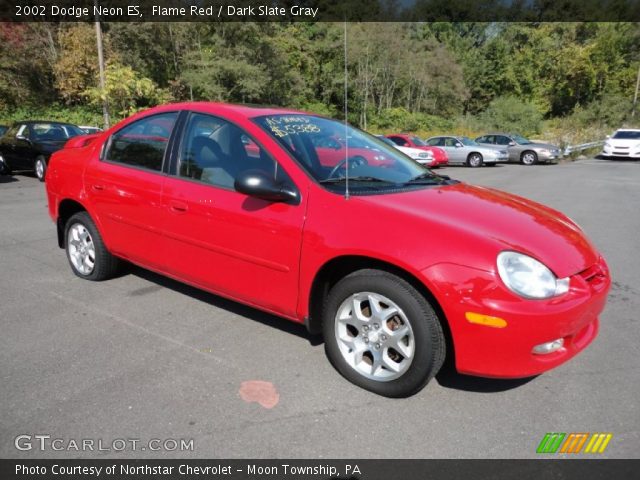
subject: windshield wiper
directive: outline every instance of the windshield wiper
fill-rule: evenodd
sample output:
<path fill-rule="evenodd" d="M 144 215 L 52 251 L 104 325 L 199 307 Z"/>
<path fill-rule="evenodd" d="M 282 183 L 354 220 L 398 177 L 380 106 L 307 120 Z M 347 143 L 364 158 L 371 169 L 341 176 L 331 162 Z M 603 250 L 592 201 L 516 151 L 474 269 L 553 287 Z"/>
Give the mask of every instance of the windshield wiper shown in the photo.
<path fill-rule="evenodd" d="M 404 183 L 405 185 L 418 184 L 430 185 L 431 184 L 440 184 L 449 179 L 448 178 L 440 177 L 432 173 L 424 173 L 412 178 L 408 181 Z"/>
<path fill-rule="evenodd" d="M 349 177 L 349 182 L 366 182 L 387 183 L 393 183 L 393 182 L 375 177 L 367 176 L 357 176 L 355 177 Z M 334 178 L 330 178 L 318 181 L 319 183 L 324 184 L 341 183 L 346 181 L 346 177 L 338 177 Z"/>

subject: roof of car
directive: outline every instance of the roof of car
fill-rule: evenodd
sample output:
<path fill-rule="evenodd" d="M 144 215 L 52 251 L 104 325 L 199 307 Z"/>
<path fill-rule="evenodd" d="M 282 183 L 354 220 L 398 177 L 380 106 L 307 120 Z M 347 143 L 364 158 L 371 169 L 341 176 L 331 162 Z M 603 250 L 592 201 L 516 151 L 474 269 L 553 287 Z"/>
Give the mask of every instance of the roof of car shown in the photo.
<path fill-rule="evenodd" d="M 619 128 L 621 129 L 617 129 L 616 132 L 623 131 L 627 131 L 640 132 L 640 129 L 632 128 Z"/>
<path fill-rule="evenodd" d="M 14 122 L 14 125 L 25 124 L 47 123 L 54 124 L 76 126 L 76 125 L 66 122 L 51 120 L 24 120 L 26 121 L 22 121 Z"/>
<path fill-rule="evenodd" d="M 178 109 L 185 110 L 193 109 L 202 111 L 233 112 L 238 113 L 249 118 L 252 118 L 265 115 L 292 114 L 307 114 L 307 112 L 280 107 L 239 104 L 222 103 L 216 102 L 182 102 L 180 103 L 172 103 L 159 106 L 146 111 L 145 113 L 152 111 L 165 111 Z"/>

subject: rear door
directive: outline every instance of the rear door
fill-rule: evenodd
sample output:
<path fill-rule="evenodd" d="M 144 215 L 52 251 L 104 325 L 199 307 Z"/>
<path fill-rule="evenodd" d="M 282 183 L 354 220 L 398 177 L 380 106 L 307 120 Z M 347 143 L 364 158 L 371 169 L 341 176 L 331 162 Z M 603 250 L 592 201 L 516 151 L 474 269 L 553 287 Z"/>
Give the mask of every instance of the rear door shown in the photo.
<path fill-rule="evenodd" d="M 85 172 L 85 189 L 95 213 L 101 224 L 103 235 L 109 247 L 113 252 L 134 262 L 151 268 L 164 269 L 162 226 L 163 218 L 162 201 L 162 188 L 165 176 L 163 169 L 168 158 L 168 147 L 180 112 L 166 112 L 145 117 L 127 125 L 113 134 L 105 144 L 103 151 L 90 161 Z"/>
<path fill-rule="evenodd" d="M 271 202 L 247 196 L 234 190 L 234 183 L 239 174 L 248 170 L 257 170 L 295 187 L 287 174 L 265 149 L 242 128 L 218 116 L 195 112 L 190 114 L 177 152 L 175 174 L 165 179 L 162 207 L 165 217 L 166 259 L 170 273 L 189 282 L 239 300 L 288 316 L 295 316 L 297 298 L 299 258 L 307 195 L 299 195 L 299 201 L 290 203 Z"/>

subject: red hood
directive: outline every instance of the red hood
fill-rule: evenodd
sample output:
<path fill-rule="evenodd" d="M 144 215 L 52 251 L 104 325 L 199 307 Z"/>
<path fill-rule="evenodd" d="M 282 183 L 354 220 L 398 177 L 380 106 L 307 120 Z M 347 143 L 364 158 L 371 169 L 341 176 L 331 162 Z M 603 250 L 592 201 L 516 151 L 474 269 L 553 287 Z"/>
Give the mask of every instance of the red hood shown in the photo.
<path fill-rule="evenodd" d="M 596 263 L 599 255 L 582 231 L 569 219 L 559 212 L 530 200 L 497 190 L 462 183 L 438 188 L 428 188 L 400 194 L 361 197 L 384 208 L 391 208 L 407 215 L 420 218 L 434 224 L 431 234 L 437 234 L 438 226 L 470 237 L 484 243 L 488 242 L 494 245 L 496 252 L 507 249 L 529 254 L 543 262 L 560 278 L 578 273 Z M 471 242 L 467 248 L 475 248 Z"/>

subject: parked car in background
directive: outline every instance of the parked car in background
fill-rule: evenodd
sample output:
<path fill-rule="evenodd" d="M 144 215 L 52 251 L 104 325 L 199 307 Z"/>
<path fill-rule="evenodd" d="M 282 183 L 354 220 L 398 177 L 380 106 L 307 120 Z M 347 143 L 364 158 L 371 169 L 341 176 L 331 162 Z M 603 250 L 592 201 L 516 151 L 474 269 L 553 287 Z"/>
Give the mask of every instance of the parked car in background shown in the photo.
<path fill-rule="evenodd" d="M 7 174 L 14 170 L 32 170 L 40 181 L 44 181 L 49 158 L 53 153 L 62 148 L 69 139 L 85 133 L 78 126 L 66 123 L 42 121 L 26 121 L 16 123 L 8 129 L 0 139 L 0 161 L 3 165 L 4 173 Z"/>
<path fill-rule="evenodd" d="M 406 147 L 398 145 L 388 138 L 382 135 L 374 135 L 379 139 L 386 144 L 391 146 L 400 151 L 411 158 L 419 163 L 429 167 L 432 167 L 434 163 L 434 158 L 432 152 L 424 150 L 411 147 Z"/>
<path fill-rule="evenodd" d="M 434 158 L 433 167 L 443 166 L 448 164 L 448 157 L 446 151 L 440 148 L 427 145 L 423 140 L 414 135 L 406 134 L 393 134 L 385 136 L 395 143 L 395 144 L 399 146 L 415 148 L 431 152 Z"/>
<path fill-rule="evenodd" d="M 357 137 L 350 136 L 347 143 L 342 136 L 319 133 L 309 138 L 316 150 L 320 164 L 326 167 L 339 168 L 345 164 L 345 160 L 348 154 L 350 168 L 360 165 L 383 165 L 392 161 L 382 150 L 369 142 L 363 142 Z"/>
<path fill-rule="evenodd" d="M 103 129 L 98 127 L 92 126 L 79 126 L 79 128 L 88 134 L 93 134 L 98 133 L 103 131 Z"/>
<path fill-rule="evenodd" d="M 445 150 L 447 154 L 450 164 L 462 164 L 471 167 L 480 167 L 483 165 L 493 166 L 499 162 L 504 162 L 508 161 L 508 155 L 507 150 L 493 147 L 481 145 L 467 137 L 461 136 L 436 136 L 430 138 L 425 141 L 429 146 L 436 146 Z"/>
<path fill-rule="evenodd" d="M 56 226 L 58 246 L 65 249 L 72 273 L 83 279 L 97 281 L 113 277 L 124 259 L 175 279 L 303 324 L 313 333 L 322 333 L 328 359 L 345 378 L 364 388 L 392 398 L 416 394 L 438 371 L 449 354 L 459 372 L 492 377 L 531 377 L 558 366 L 583 351 L 596 336 L 611 281 L 606 262 L 580 228 L 566 216 L 546 206 L 496 190 L 462 183 L 436 174 L 391 147 L 343 122 L 292 110 L 199 102 L 163 105 L 135 115 L 92 139 L 76 138 L 52 156 L 46 184 L 49 213 Z M 317 138 L 348 138 L 365 151 L 379 151 L 387 161 L 379 165 L 321 159 L 328 151 Z M 254 339 L 243 342 L 243 349 L 259 341 L 260 332 L 243 331 Z M 247 148 L 253 144 L 259 149 L 254 157 Z M 281 363 L 296 361 L 284 354 Z"/>
<path fill-rule="evenodd" d="M 622 157 L 640 159 L 640 129 L 619 129 L 607 138 L 603 146 L 603 149 L 600 155 L 603 157 Z"/>
<path fill-rule="evenodd" d="M 533 142 L 522 136 L 517 134 L 499 133 L 491 133 L 479 137 L 474 140 L 480 144 L 492 146 L 503 147 L 507 149 L 509 156 L 509 161 L 514 162 L 519 162 L 525 165 L 533 165 L 539 162 L 552 162 L 562 157 L 562 152 L 560 147 L 550 144 Z"/>

